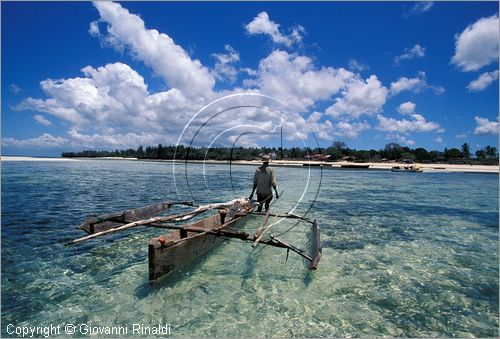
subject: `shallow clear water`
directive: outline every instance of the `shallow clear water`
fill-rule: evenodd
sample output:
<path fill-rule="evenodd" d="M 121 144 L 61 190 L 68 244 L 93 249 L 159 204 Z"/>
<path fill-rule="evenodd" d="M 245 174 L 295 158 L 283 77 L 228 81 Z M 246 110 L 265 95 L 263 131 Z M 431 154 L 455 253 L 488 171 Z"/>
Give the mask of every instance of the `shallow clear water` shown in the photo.
<path fill-rule="evenodd" d="M 95 326 L 118 326 L 170 324 L 171 336 L 212 337 L 348 337 L 375 336 L 418 337 L 498 337 L 499 298 L 498 225 L 498 175 L 449 173 L 400 173 L 354 170 L 325 170 L 301 168 L 276 168 L 282 197 L 272 207 L 273 211 L 303 213 L 315 202 L 308 216 L 320 220 L 323 254 L 318 271 L 309 272 L 300 258 L 291 252 L 287 262 L 285 250 L 260 246 L 254 251 L 249 244 L 230 239 L 202 261 L 153 284 L 148 283 L 147 242 L 153 236 L 161 234 L 163 230 L 144 228 L 123 232 L 130 236 L 113 235 L 66 248 L 62 242 L 84 235 L 74 229 L 87 214 L 116 211 L 170 199 L 177 200 L 176 189 L 186 198 L 193 196 L 199 203 L 228 200 L 249 194 L 254 167 L 248 166 L 202 165 L 177 166 L 174 185 L 171 164 L 159 162 L 89 160 L 76 162 L 2 162 L 2 337 L 11 337 L 6 325 L 25 326 L 87 324 Z M 300 223 L 281 237 L 301 247 L 307 247 L 307 224 Z M 288 219 L 272 228 L 276 235 L 296 225 Z M 244 228 L 250 232 L 258 227 L 258 219 L 252 218 Z"/>

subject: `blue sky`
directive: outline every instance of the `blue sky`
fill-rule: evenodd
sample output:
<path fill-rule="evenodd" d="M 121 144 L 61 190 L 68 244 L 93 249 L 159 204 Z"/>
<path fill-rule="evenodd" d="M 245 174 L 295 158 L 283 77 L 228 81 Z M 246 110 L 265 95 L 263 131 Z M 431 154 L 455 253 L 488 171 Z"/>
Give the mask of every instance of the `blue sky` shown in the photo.
<path fill-rule="evenodd" d="M 457 147 L 468 141 L 473 150 L 490 145 L 498 147 L 498 2 L 492 2 L 206 2 L 122 2 L 2 2 L 2 154 L 35 155 L 59 155 L 63 150 L 134 148 L 140 145 L 191 143 L 197 146 L 230 145 L 237 139 L 237 146 L 278 145 L 277 126 L 283 126 L 284 146 L 314 146 L 313 132 L 322 148 L 335 141 L 343 141 L 353 149 L 380 149 L 392 141 L 412 148 L 423 147 L 429 150 Z"/>

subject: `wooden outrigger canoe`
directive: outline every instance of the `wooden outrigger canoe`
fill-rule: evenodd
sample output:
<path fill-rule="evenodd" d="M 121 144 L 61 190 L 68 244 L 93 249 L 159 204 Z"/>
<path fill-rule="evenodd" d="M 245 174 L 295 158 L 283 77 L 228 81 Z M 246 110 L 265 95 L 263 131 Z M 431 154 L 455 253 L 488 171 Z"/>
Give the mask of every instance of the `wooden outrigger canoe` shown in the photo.
<path fill-rule="evenodd" d="M 226 203 L 203 205 L 187 213 L 149 218 L 142 220 L 136 220 L 142 217 L 156 215 L 168 209 L 174 204 L 193 205 L 188 202 L 175 203 L 171 202 L 165 202 L 137 209 L 91 217 L 87 218 L 78 228 L 85 231 L 91 235 L 70 241 L 67 245 L 76 243 L 112 233 L 139 226 L 146 226 L 163 228 L 172 230 L 168 234 L 150 239 L 148 247 L 149 269 L 149 280 L 155 280 L 197 260 L 212 250 L 227 238 L 233 238 L 253 242 L 252 246 L 254 247 L 260 244 L 283 248 L 293 251 L 309 261 L 309 269 L 316 270 L 321 256 L 322 250 L 320 241 L 319 226 L 316 220 L 311 221 L 295 215 L 273 215 L 277 217 L 286 217 L 305 220 L 311 224 L 311 248 L 309 253 L 290 244 L 269 233 L 269 239 L 263 240 L 264 234 L 269 231 L 273 223 L 264 228 L 271 214 L 268 210 L 261 225 L 254 236 L 244 232 L 234 231 L 243 225 L 253 210 L 258 204 L 245 198 L 240 198 Z M 192 223 L 180 226 L 169 224 L 175 221 L 186 220 L 202 213 L 213 209 L 218 209 L 218 213 Z"/>

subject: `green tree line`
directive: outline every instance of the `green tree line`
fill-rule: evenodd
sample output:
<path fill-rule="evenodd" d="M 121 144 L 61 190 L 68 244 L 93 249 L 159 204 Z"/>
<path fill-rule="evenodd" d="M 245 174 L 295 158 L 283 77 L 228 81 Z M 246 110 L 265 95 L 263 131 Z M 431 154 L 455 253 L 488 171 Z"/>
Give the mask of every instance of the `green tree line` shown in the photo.
<path fill-rule="evenodd" d="M 215 160 L 249 160 L 258 159 L 261 154 L 268 154 L 275 155 L 277 159 L 303 160 L 305 156 L 318 154 L 331 156 L 325 161 L 333 161 L 346 160 L 358 162 L 411 161 L 422 163 L 480 164 L 498 164 L 498 152 L 496 148 L 489 145 L 472 154 L 469 143 L 465 143 L 459 148 L 446 148 L 441 151 L 434 150 L 428 151 L 421 147 L 413 149 L 394 143 L 389 143 L 382 149 L 361 150 L 351 149 L 343 141 L 337 141 L 327 148 L 301 148 L 297 147 L 285 148 L 268 147 L 258 148 L 245 148 L 241 147 L 231 148 L 220 147 L 210 148 L 197 148 L 181 146 L 164 146 L 160 144 L 156 146 L 148 146 L 144 148 L 142 145 L 135 149 L 118 150 L 110 151 L 87 150 L 79 152 L 63 152 L 61 157 L 114 157 L 148 159 L 157 159 L 202 160 L 206 159 Z"/>

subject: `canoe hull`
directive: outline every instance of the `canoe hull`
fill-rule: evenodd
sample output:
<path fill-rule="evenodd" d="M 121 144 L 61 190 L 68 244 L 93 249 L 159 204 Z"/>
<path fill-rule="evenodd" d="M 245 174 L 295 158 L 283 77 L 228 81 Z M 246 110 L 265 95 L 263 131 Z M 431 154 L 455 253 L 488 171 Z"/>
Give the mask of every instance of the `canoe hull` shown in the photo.
<path fill-rule="evenodd" d="M 222 237 L 213 234 L 189 232 L 185 232 L 186 237 L 182 238 L 181 237 L 183 231 L 175 231 L 163 236 L 154 238 L 150 240 L 148 248 L 149 266 L 149 280 L 155 280 L 161 276 L 167 275 L 185 266 L 197 261 L 224 241 Z M 185 226 L 188 228 L 202 228 L 208 231 L 213 230 L 222 230 L 230 228 L 236 228 L 244 224 L 248 216 L 245 214 L 236 216 L 230 221 L 224 224 L 222 222 L 223 216 L 216 214 L 207 218 Z"/>

